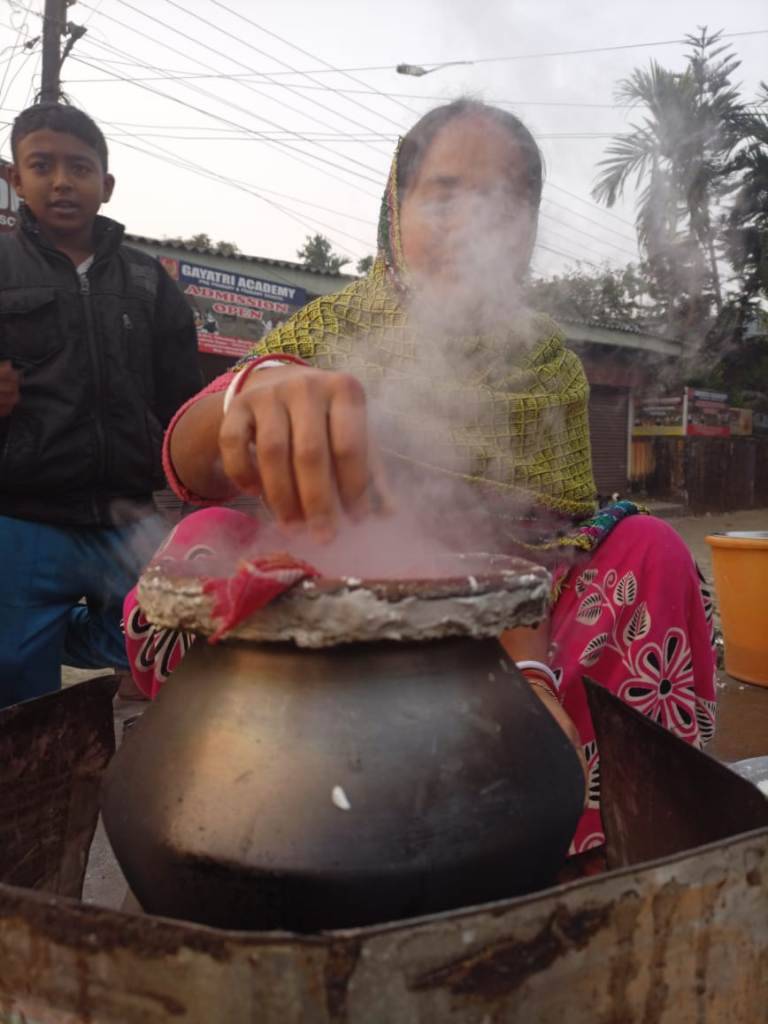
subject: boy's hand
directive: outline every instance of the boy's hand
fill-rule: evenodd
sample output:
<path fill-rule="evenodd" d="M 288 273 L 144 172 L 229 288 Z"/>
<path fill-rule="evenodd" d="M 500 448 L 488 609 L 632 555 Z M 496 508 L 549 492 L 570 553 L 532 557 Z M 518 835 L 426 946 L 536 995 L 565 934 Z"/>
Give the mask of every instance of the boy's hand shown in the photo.
<path fill-rule="evenodd" d="M 0 361 L 0 417 L 8 417 L 20 400 L 20 375 L 13 367 L 10 361 Z"/>
<path fill-rule="evenodd" d="M 307 524 L 317 540 L 325 541 L 333 538 L 341 509 L 356 519 L 367 513 L 369 492 L 381 494 L 381 473 L 370 450 L 365 392 L 358 379 L 348 374 L 292 365 L 253 371 L 241 393 L 235 397 L 220 427 L 219 445 L 224 471 L 240 490 L 262 495 L 282 526 Z"/>

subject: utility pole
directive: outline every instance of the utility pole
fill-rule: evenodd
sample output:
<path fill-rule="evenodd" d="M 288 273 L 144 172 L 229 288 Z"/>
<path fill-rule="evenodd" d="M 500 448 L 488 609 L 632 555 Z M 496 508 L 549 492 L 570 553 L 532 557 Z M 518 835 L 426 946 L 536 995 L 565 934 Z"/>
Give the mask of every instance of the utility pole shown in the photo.
<path fill-rule="evenodd" d="M 60 82 L 61 56 L 61 39 L 66 31 L 66 18 L 67 0 L 45 0 L 43 31 L 41 88 L 39 103 L 55 103 L 59 101 L 61 94 Z"/>

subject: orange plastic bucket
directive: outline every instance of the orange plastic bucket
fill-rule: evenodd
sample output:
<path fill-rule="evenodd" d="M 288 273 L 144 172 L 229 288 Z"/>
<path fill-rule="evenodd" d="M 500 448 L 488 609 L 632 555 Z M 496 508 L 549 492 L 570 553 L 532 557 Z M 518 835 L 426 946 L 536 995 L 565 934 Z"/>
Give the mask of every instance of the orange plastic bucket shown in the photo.
<path fill-rule="evenodd" d="M 745 682 L 768 686 L 768 531 L 734 532 L 710 535 L 706 539 L 712 550 L 715 587 L 721 616 L 725 648 L 725 668 L 728 674 Z"/>

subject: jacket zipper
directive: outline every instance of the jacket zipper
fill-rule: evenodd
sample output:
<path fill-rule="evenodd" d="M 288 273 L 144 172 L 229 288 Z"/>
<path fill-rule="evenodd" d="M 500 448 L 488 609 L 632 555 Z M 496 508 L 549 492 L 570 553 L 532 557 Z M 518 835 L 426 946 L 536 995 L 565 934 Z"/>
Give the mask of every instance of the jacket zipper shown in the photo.
<path fill-rule="evenodd" d="M 99 480 L 103 483 L 106 479 L 106 436 L 105 432 L 106 408 L 105 381 L 102 353 L 97 341 L 93 317 L 93 312 L 89 279 L 86 273 L 78 274 L 85 313 L 87 339 L 93 367 L 97 395 L 95 424 L 96 428 L 97 453 L 99 472 Z"/>

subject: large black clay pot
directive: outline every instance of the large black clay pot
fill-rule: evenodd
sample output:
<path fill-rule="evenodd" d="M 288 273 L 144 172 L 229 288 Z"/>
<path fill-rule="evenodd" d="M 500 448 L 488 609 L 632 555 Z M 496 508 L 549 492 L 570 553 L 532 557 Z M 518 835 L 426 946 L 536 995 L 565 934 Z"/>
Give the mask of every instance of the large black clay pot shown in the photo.
<path fill-rule="evenodd" d="M 428 641 L 388 640 L 305 650 L 292 644 L 231 641 L 213 647 L 199 640 L 128 737 L 109 769 L 102 806 L 107 831 L 129 883 L 142 906 L 150 912 L 229 928 L 313 930 L 353 926 L 425 914 L 527 892 L 550 883 L 565 856 L 583 805 L 583 774 L 574 748 L 492 637 L 449 636 Z"/>

